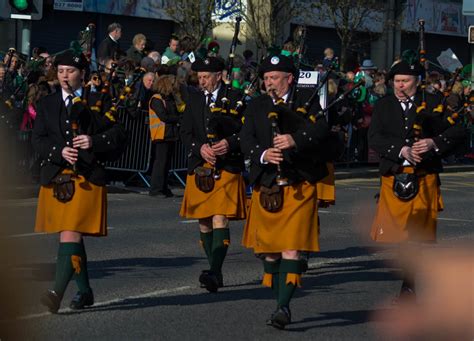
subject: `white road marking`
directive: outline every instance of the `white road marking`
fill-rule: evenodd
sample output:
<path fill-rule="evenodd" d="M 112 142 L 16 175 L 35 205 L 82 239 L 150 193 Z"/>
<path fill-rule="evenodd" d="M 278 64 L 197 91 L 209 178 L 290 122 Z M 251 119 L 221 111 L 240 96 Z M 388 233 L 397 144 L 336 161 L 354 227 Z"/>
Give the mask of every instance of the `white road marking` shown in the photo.
<path fill-rule="evenodd" d="M 178 288 L 156 290 L 145 294 L 113 299 L 107 301 L 97 302 L 88 310 L 82 310 L 82 312 L 94 312 L 94 308 L 108 306 L 114 304 L 119 304 L 128 300 L 159 297 L 180 292 L 199 288 L 196 286 L 183 286 Z M 373 254 L 331 259 L 325 259 L 317 261 L 309 262 L 308 267 L 310 269 L 314 269 L 326 265 L 348 263 L 356 259 L 359 260 L 370 260 L 380 258 L 387 254 L 384 252 L 378 252 Z M 31 314 L 18 317 L 14 320 L 27 320 L 49 316 L 52 314 L 48 312 L 41 313 Z M 78 312 L 69 308 L 59 309 L 59 313 L 63 313 Z M 13 320 L 0 320 L 0 323 L 10 322 Z M 258 285 L 254 286 L 258 288 Z"/>
<path fill-rule="evenodd" d="M 439 217 L 438 220 L 451 221 L 467 222 L 471 222 L 474 220 L 463 219 L 449 218 L 445 218 Z"/>
<path fill-rule="evenodd" d="M 6 239 L 17 238 L 26 237 L 39 236 L 47 234 L 48 233 L 27 233 L 23 234 L 9 235 L 2 237 L 2 239 Z"/>

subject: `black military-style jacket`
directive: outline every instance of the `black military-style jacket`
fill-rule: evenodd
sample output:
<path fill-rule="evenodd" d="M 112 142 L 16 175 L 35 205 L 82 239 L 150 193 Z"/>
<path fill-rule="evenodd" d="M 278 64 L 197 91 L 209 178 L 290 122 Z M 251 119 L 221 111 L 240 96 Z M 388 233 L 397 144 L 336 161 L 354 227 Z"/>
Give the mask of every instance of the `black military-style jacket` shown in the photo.
<path fill-rule="evenodd" d="M 62 149 L 67 146 L 72 147 L 72 134 L 71 120 L 68 114 L 60 91 L 42 98 L 37 105 L 37 114 L 33 131 L 32 140 L 33 147 L 39 154 L 42 160 L 40 175 L 40 185 L 48 185 L 59 172 L 72 166 L 62 157 Z M 103 115 L 110 106 L 110 99 L 103 100 L 102 112 L 98 112 L 87 109 L 80 113 L 78 121 L 79 125 L 79 134 L 86 134 L 92 137 L 92 148 L 87 150 L 79 149 L 77 165 L 77 173 L 96 185 L 106 185 L 106 180 L 104 166 L 106 160 L 118 150 L 122 149 L 128 136 L 120 123 Z M 101 94 L 91 93 L 88 102 L 90 106 L 95 105 Z"/>
<path fill-rule="evenodd" d="M 273 139 L 271 122 L 267 115 L 275 109 L 272 98 L 268 95 L 263 95 L 252 100 L 244 112 L 245 120 L 240 135 L 242 150 L 251 163 L 249 180 L 251 184 L 259 184 L 269 187 L 274 184 L 277 172 L 277 166 L 272 164 L 262 164 L 260 160 L 262 153 L 273 145 Z M 328 129 L 326 119 L 322 117 L 313 123 L 305 117 L 305 125 L 290 133 L 296 144 L 296 148 L 283 152 L 284 160 L 281 165 L 283 175 L 289 179 L 290 184 L 305 181 L 314 183 L 325 177 L 328 173 L 322 154 L 323 147 L 328 137 Z M 310 96 L 311 92 L 299 90 L 296 95 L 295 108 L 301 106 Z M 319 103 L 315 102 L 309 110 L 310 114 L 319 112 L 320 108 Z"/>
<path fill-rule="evenodd" d="M 204 164 L 205 162 L 200 153 L 202 145 L 209 142 L 207 135 L 209 131 L 212 118 L 212 114 L 206 102 L 206 97 L 202 91 L 196 93 L 190 92 L 182 120 L 180 131 L 180 137 L 187 151 L 188 159 L 188 174 L 192 174 L 195 168 Z M 222 157 L 217 157 L 216 167 L 232 173 L 240 173 L 244 168 L 243 157 L 240 148 L 240 140 L 237 131 L 229 135 L 224 133 L 225 136 L 217 136 L 217 140 L 226 139 L 229 144 L 229 152 Z M 229 108 L 235 108 L 240 93 L 232 89 L 228 95 L 230 102 Z M 217 107 L 222 107 L 222 99 L 225 93 L 225 86 L 222 82 L 215 102 Z M 240 128 L 241 122 L 241 118 L 226 113 L 226 118 L 235 123 Z"/>
<path fill-rule="evenodd" d="M 98 48 L 97 56 L 99 60 L 99 61 L 103 62 L 106 58 L 115 58 L 115 56 L 116 52 L 120 51 L 120 43 L 115 41 L 108 35 L 100 44 Z"/>
<path fill-rule="evenodd" d="M 416 108 L 413 104 L 405 116 L 399 100 L 392 94 L 380 99 L 375 105 L 373 112 L 371 124 L 369 128 L 368 137 L 369 147 L 373 149 L 380 154 L 381 160 L 379 166 L 381 175 L 395 174 L 405 161 L 399 155 L 403 146 L 411 146 L 414 141 L 414 131 L 413 127 L 416 117 Z M 422 161 L 417 167 L 431 173 L 438 173 L 442 171 L 442 167 L 441 158 L 450 153 L 457 144 L 461 142 L 464 136 L 464 129 L 459 125 L 449 126 L 446 122 L 447 114 L 433 111 L 440 102 L 438 97 L 426 93 L 427 108 L 422 123 L 422 127 L 421 138 L 432 138 L 437 147 L 438 151 L 432 150 L 425 154 Z M 416 93 L 414 100 L 417 106 L 421 104 L 422 100 L 422 93 Z"/>

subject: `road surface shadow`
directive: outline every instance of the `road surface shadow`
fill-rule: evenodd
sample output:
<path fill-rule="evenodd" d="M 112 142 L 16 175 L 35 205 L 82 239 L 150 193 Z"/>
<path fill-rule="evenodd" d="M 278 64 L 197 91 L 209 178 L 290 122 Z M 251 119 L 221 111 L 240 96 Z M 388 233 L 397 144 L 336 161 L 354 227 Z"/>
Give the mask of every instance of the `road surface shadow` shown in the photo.
<path fill-rule="evenodd" d="M 375 309 L 371 310 L 359 310 L 349 311 L 327 312 L 318 313 L 319 316 L 313 317 L 308 317 L 301 320 L 295 321 L 289 326 L 288 331 L 300 332 L 304 332 L 314 328 L 339 327 L 347 326 L 366 323 L 368 321 L 380 321 L 378 317 L 391 309 Z M 299 327 L 298 325 L 310 323 L 312 325 Z"/>
<path fill-rule="evenodd" d="M 90 279 L 99 279 L 112 276 L 119 273 L 134 271 L 139 271 L 154 270 L 162 268 L 176 268 L 189 267 L 203 260 L 203 257 L 172 257 L 168 258 L 138 257 L 136 258 L 124 258 L 95 261 L 88 261 L 88 270 Z M 53 281 L 55 274 L 55 263 L 31 263 L 29 264 L 23 264 L 18 267 L 17 275 L 24 279 L 40 281 Z"/>

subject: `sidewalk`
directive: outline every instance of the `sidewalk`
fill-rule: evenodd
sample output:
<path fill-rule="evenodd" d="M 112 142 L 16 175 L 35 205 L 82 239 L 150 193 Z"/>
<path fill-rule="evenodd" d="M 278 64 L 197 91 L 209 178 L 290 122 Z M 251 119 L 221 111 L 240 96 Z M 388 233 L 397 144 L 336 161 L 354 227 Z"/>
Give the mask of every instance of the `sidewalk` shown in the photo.
<path fill-rule="evenodd" d="M 336 180 L 354 179 L 361 178 L 377 178 L 379 175 L 377 166 L 368 166 L 354 167 L 338 166 L 335 173 Z M 39 189 L 39 185 L 35 184 L 27 184 L 25 185 L 15 185 L 7 186 L 0 190 L 0 199 L 19 199 L 34 198 L 38 196 Z M 144 187 L 126 186 L 120 185 L 108 185 L 107 187 L 109 193 L 141 193 L 146 194 L 148 193 L 148 189 Z M 472 165 L 450 165 L 444 166 L 444 173 L 466 172 L 470 172 L 474 171 L 474 164 Z M 182 187 L 177 187 L 172 190 L 176 194 L 182 194 L 183 190 Z"/>

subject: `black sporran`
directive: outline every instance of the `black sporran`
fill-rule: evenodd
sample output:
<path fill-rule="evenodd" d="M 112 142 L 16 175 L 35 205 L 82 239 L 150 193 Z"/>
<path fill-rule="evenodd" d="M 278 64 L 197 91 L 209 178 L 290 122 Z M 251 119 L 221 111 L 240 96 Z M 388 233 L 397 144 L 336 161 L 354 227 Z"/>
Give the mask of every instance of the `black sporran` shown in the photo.
<path fill-rule="evenodd" d="M 197 188 L 201 191 L 205 193 L 207 193 L 211 192 L 214 188 L 215 181 L 213 171 L 213 169 L 205 167 L 196 167 L 194 171 L 195 175 L 195 183 Z"/>
<path fill-rule="evenodd" d="M 260 204 L 265 210 L 272 213 L 280 211 L 283 205 L 283 191 L 282 187 L 275 184 L 271 187 L 260 186 L 260 194 L 259 198 Z"/>
<path fill-rule="evenodd" d="M 401 173 L 399 174 L 395 174 L 394 178 L 393 191 L 394 195 L 402 201 L 406 201 L 410 200 L 415 197 L 418 193 L 419 189 L 418 176 L 412 173 Z"/>
<path fill-rule="evenodd" d="M 72 174 L 59 174 L 52 179 L 53 189 L 53 195 L 59 202 L 65 203 L 71 201 L 74 195 L 75 191 L 75 186 Z"/>

